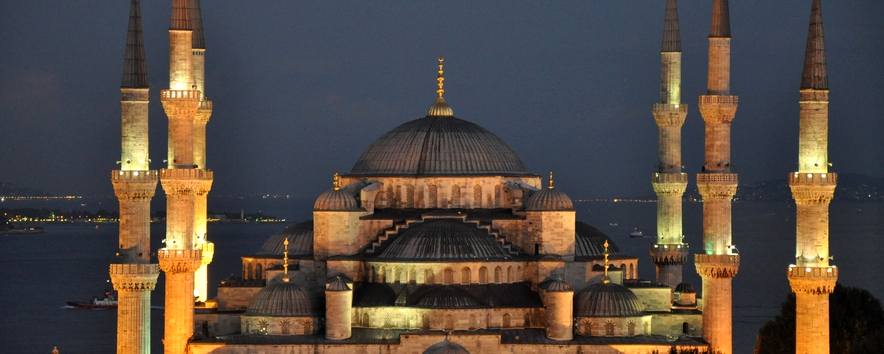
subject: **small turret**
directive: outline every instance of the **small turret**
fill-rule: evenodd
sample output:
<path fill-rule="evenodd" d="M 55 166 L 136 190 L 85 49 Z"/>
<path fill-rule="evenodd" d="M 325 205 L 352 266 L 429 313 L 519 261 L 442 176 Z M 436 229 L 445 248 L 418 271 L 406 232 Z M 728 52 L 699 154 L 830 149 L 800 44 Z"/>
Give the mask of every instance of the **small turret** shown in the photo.
<path fill-rule="evenodd" d="M 337 275 L 329 280 L 326 285 L 325 291 L 326 307 L 326 338 L 334 340 L 343 340 L 351 337 L 351 313 L 353 292 L 348 280 L 341 275 Z"/>
<path fill-rule="evenodd" d="M 567 341 L 573 339 L 573 307 L 574 291 L 571 285 L 558 276 L 546 281 L 542 285 L 542 297 L 545 308 L 545 315 L 546 323 L 545 332 L 547 337 L 554 340 L 563 341 Z"/>
<path fill-rule="evenodd" d="M 532 193 L 525 201 L 524 208 L 527 219 L 532 223 L 540 226 L 532 229 L 535 246 L 535 250 L 542 255 L 559 256 L 566 260 L 572 260 L 575 253 L 576 213 L 571 199 L 567 194 L 556 188 L 552 172 L 551 171 L 547 187 Z"/>
<path fill-rule="evenodd" d="M 351 255 L 356 254 L 363 241 L 357 240 L 359 228 L 359 218 L 366 213 L 350 190 L 342 185 L 342 178 L 339 174 L 334 173 L 332 189 L 324 192 L 318 196 L 314 203 L 313 217 L 314 223 L 314 234 L 313 245 L 314 255 L 320 259 L 324 259 L 329 256 L 340 255 Z"/>

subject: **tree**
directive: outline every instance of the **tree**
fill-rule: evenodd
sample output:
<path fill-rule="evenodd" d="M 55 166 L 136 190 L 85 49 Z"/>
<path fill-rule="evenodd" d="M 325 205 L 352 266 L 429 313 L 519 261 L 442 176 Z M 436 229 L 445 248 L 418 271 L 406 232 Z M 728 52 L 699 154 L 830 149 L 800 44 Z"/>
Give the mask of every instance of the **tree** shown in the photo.
<path fill-rule="evenodd" d="M 863 289 L 843 286 L 837 284 L 833 293 L 830 297 L 830 354 L 869 354 L 884 353 L 884 311 L 879 300 Z M 795 295 L 790 293 L 781 308 L 780 314 L 775 318 L 767 322 L 761 329 L 756 340 L 755 354 L 779 354 L 795 352 Z"/>

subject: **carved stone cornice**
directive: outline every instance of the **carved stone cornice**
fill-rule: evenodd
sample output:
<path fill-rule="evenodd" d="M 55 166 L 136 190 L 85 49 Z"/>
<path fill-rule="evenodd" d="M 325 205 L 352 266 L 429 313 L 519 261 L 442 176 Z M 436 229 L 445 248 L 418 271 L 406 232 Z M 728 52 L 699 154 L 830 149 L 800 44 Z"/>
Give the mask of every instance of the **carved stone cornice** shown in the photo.
<path fill-rule="evenodd" d="M 702 278 L 734 278 L 738 271 L 740 260 L 738 255 L 719 255 L 697 254 L 695 256 L 695 266 L 698 273 Z"/>
<path fill-rule="evenodd" d="M 827 295 L 833 293 L 838 276 L 838 268 L 833 266 L 825 267 L 810 267 L 790 266 L 787 270 L 787 275 L 792 291 L 797 294 L 820 295 Z"/>
<path fill-rule="evenodd" d="M 193 250 L 171 249 L 164 248 L 157 251 L 160 269 L 167 273 L 191 273 L 195 271 L 200 267 L 202 259 L 201 250 Z"/>
<path fill-rule="evenodd" d="M 159 273 L 159 268 L 157 264 L 110 264 L 109 269 L 110 276 L 114 289 L 119 292 L 131 292 L 152 291 L 155 287 Z"/>

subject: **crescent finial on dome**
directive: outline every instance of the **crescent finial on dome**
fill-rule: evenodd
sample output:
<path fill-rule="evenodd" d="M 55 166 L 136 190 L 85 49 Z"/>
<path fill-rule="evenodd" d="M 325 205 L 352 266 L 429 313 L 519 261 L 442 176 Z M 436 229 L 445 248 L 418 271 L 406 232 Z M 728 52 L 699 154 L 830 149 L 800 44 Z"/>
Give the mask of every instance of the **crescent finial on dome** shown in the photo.
<path fill-rule="evenodd" d="M 427 114 L 428 117 L 453 117 L 454 115 L 453 109 L 448 105 L 444 97 L 445 90 L 444 89 L 444 57 L 440 56 L 437 60 L 438 69 L 437 72 L 437 91 L 436 89 L 437 96 L 434 103 L 429 108 Z"/>

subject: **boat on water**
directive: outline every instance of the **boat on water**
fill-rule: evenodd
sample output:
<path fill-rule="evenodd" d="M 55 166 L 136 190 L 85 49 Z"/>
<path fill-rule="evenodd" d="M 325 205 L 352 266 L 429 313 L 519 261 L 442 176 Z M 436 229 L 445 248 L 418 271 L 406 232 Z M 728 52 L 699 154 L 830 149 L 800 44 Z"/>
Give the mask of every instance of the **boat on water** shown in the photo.
<path fill-rule="evenodd" d="M 635 227 L 631 233 L 630 231 L 629 237 L 632 238 L 644 238 L 644 234 L 643 234 L 642 230 L 637 227 Z"/>
<path fill-rule="evenodd" d="M 37 226 L 27 226 L 23 227 L 14 227 L 6 229 L 0 230 L 0 235 L 31 235 L 40 234 L 44 233 L 44 228 Z"/>
<path fill-rule="evenodd" d="M 102 297 L 94 297 L 88 301 L 68 301 L 66 305 L 72 308 L 89 309 L 115 309 L 117 306 L 117 299 L 113 290 L 110 286 L 109 280 Z"/>

